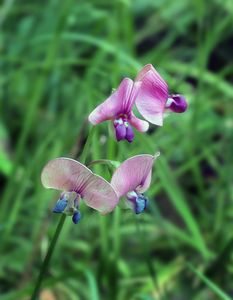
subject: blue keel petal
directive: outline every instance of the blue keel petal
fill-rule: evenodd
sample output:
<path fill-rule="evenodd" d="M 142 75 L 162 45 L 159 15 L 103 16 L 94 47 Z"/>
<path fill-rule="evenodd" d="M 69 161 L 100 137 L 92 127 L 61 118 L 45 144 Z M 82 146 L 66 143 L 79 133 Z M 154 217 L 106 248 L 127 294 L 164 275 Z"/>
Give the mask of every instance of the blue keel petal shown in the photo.
<path fill-rule="evenodd" d="M 53 207 L 53 212 L 56 213 L 62 213 L 65 209 L 68 203 L 69 202 L 65 199 L 59 199 L 56 204 L 54 208 Z"/>
<path fill-rule="evenodd" d="M 79 223 L 79 222 L 81 218 L 81 213 L 78 211 L 77 211 L 73 214 L 72 219 L 73 223 L 75 224 Z"/>

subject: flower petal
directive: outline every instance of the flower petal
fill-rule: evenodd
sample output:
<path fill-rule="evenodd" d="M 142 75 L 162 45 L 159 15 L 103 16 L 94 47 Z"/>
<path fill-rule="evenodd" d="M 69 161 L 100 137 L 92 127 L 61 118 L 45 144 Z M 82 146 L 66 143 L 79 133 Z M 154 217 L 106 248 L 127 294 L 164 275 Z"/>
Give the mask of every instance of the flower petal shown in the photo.
<path fill-rule="evenodd" d="M 81 213 L 78 211 L 77 211 L 73 214 L 72 219 L 72 220 L 74 224 L 78 224 L 81 219 Z"/>
<path fill-rule="evenodd" d="M 148 154 L 138 155 L 130 158 L 125 161 L 117 168 L 112 177 L 111 184 L 119 197 L 127 194 L 128 192 L 135 191 L 141 192 L 146 190 L 150 184 L 151 172 L 154 160 L 158 155 L 156 157 Z"/>
<path fill-rule="evenodd" d="M 53 209 L 53 212 L 56 213 L 60 213 L 64 211 L 67 206 L 68 202 L 66 199 L 59 199 L 55 205 Z"/>
<path fill-rule="evenodd" d="M 127 193 L 126 200 L 126 202 L 127 206 L 137 214 L 139 214 L 143 212 L 146 209 L 148 200 L 143 194 L 137 194 L 138 193 L 134 192 L 135 191 Z"/>
<path fill-rule="evenodd" d="M 151 183 L 152 171 L 151 169 L 143 183 L 143 185 L 142 185 L 137 188 L 137 192 L 140 193 L 142 193 L 146 191 L 149 187 Z"/>
<path fill-rule="evenodd" d="M 99 211 L 104 214 L 112 211 L 118 203 L 119 199 L 116 193 L 110 183 L 108 182 L 103 178 L 97 175 L 95 175 L 90 178 L 81 195 L 86 204 L 87 205 Z"/>
<path fill-rule="evenodd" d="M 146 132 L 149 128 L 149 123 L 146 121 L 140 119 L 135 116 L 133 112 L 131 112 L 131 117 L 130 115 L 129 123 L 139 131 L 144 132 Z"/>
<path fill-rule="evenodd" d="M 43 185 L 47 188 L 52 188 L 60 190 L 70 191 L 74 191 L 79 194 L 80 194 L 83 199 L 87 205 L 103 213 L 111 212 L 118 203 L 118 198 L 115 192 L 110 184 L 106 180 L 99 176 L 92 173 L 92 171 L 82 164 L 72 159 L 66 158 L 58 158 L 49 162 L 44 168 L 41 175 L 41 180 Z"/>
<path fill-rule="evenodd" d="M 154 124 L 162 126 L 163 122 L 163 114 L 165 107 L 166 102 L 168 98 L 168 87 L 166 83 L 159 74 L 150 63 L 149 65 L 144 66 L 142 70 L 138 74 L 135 81 L 142 81 L 140 92 L 136 100 L 136 105 L 139 111 L 146 120 Z"/>
<path fill-rule="evenodd" d="M 168 99 L 166 104 L 166 108 L 167 108 L 176 113 L 182 113 L 186 111 L 188 106 L 187 103 L 187 102 L 184 96 L 179 94 L 171 94 Z"/>
<path fill-rule="evenodd" d="M 134 133 L 132 128 L 130 124 L 128 124 L 126 130 L 126 134 L 125 138 L 130 144 L 134 139 Z"/>
<path fill-rule="evenodd" d="M 142 83 L 143 82 L 138 81 L 136 82 L 134 82 L 131 88 L 130 94 L 128 93 L 124 99 L 123 109 L 124 113 L 128 115 L 131 111 L 136 99 L 139 94 Z"/>
<path fill-rule="evenodd" d="M 93 173 L 87 167 L 80 163 L 72 159 L 66 158 L 56 158 L 56 159 L 49 161 L 42 171 L 41 178 L 42 183 L 44 187 L 67 191 L 74 191 L 79 193 L 86 181 L 91 177 Z"/>
<path fill-rule="evenodd" d="M 89 116 L 89 121 L 94 125 L 98 124 L 104 121 L 112 119 L 118 115 L 121 114 L 126 113 L 125 109 L 129 109 L 129 105 L 132 103 L 128 103 L 130 98 L 131 98 L 131 94 L 134 83 L 131 79 L 127 78 L 126 78 L 124 79 L 123 79 L 118 88 L 115 92 L 110 95 L 110 97 L 101 104 L 94 109 Z"/>
<path fill-rule="evenodd" d="M 126 135 L 126 128 L 124 124 L 117 124 L 115 127 L 115 134 L 117 141 L 121 141 L 121 140 L 125 139 Z"/>

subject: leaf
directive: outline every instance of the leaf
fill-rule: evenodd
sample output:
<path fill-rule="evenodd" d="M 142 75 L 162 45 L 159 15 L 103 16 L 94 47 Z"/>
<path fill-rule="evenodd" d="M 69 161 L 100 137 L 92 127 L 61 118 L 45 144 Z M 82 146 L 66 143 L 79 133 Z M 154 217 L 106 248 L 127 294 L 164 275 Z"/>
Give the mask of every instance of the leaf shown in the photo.
<path fill-rule="evenodd" d="M 189 263 L 188 266 L 192 272 L 196 274 L 199 278 L 200 279 L 217 295 L 221 298 L 220 299 L 226 300 L 230 300 L 233 299 L 229 296 L 220 288 L 213 282 L 209 279 L 202 273 L 196 269 L 193 265 Z"/>

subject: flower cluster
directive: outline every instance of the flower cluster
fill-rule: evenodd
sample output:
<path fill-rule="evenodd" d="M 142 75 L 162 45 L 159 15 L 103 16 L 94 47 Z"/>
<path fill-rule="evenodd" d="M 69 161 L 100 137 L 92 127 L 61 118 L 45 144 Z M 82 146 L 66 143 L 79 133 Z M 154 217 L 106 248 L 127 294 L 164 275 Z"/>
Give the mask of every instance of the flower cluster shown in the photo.
<path fill-rule="evenodd" d="M 149 122 L 153 124 L 161 126 L 163 123 L 163 118 L 164 112 L 169 110 L 173 112 L 180 113 L 184 112 L 187 108 L 187 103 L 183 95 L 175 94 L 169 94 L 168 85 L 151 64 L 148 64 L 141 69 L 134 82 L 128 78 L 123 79 L 116 91 L 110 95 L 110 97 L 101 104 L 95 108 L 89 116 L 89 121 L 94 125 L 98 124 L 107 120 L 112 120 L 114 127 L 117 141 L 123 140 L 127 140 L 128 142 L 132 142 L 134 138 L 132 127 L 136 128 L 139 131 L 144 132 L 148 130 L 149 126 Z M 137 118 L 132 111 L 134 103 L 140 113 L 146 121 Z"/>
<path fill-rule="evenodd" d="M 127 204 L 136 214 L 143 212 L 147 205 L 148 200 L 144 193 L 150 186 L 153 165 L 159 153 L 153 155 L 146 154 L 134 156 L 126 160 L 116 168 L 109 183 L 102 177 L 94 173 L 84 165 L 77 161 L 67 158 L 57 158 L 47 163 L 42 172 L 41 177 L 42 184 L 47 188 L 52 188 L 62 191 L 59 199 L 54 207 L 53 212 L 58 213 L 64 213 L 71 216 L 74 223 L 77 224 L 81 218 L 81 214 L 79 208 L 81 199 L 88 206 L 104 214 L 111 212 L 119 202 L 120 197 L 124 197 Z M 148 131 L 149 123 L 161 126 L 163 123 L 163 118 L 164 112 L 169 110 L 173 112 L 180 113 L 184 112 L 187 108 L 187 104 L 184 96 L 177 94 L 169 94 L 168 85 L 150 63 L 142 68 L 134 81 L 128 78 L 123 79 L 116 91 L 110 95 L 110 97 L 97 107 L 89 116 L 89 121 L 95 125 L 108 120 L 112 120 L 117 141 L 126 140 L 131 143 L 134 139 L 133 127 L 142 132 Z M 145 120 L 141 120 L 134 115 L 132 110 L 135 104 L 138 110 Z"/>
<path fill-rule="evenodd" d="M 44 187 L 63 191 L 52 212 L 59 213 L 65 213 L 72 216 L 72 219 L 75 224 L 80 220 L 81 216 L 79 209 L 80 202 L 82 198 L 86 205 L 104 214 L 111 212 L 118 203 L 120 197 L 125 196 L 127 200 L 128 205 L 134 210 L 136 214 L 141 213 L 146 207 L 147 198 L 142 193 L 147 190 L 150 184 L 153 162 L 159 154 L 153 155 L 141 155 L 135 156 L 123 162 L 115 171 L 112 177 L 111 184 L 100 176 L 95 174 L 84 165 L 77 161 L 67 158 L 57 158 L 49 162 L 44 168 L 41 175 L 41 180 Z"/>

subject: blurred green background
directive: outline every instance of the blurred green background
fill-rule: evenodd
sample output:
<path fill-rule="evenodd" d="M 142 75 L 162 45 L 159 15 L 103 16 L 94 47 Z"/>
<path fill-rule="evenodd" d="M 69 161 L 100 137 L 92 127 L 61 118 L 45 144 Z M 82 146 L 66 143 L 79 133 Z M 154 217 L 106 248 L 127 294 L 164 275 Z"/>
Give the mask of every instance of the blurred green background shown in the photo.
<path fill-rule="evenodd" d="M 165 120 L 163 127 L 151 126 L 148 134 L 136 133 L 135 141 L 131 144 L 124 142 L 118 143 L 109 135 L 108 124 L 104 123 L 97 127 L 89 149 L 88 161 L 104 158 L 122 161 L 134 154 L 162 152 L 154 167 L 152 184 L 147 194 L 150 199 L 149 209 L 143 214 L 136 216 L 130 211 L 118 208 L 108 216 L 101 216 L 95 211 L 83 207 L 83 220 L 76 226 L 67 219 L 43 285 L 41 300 L 109 299 L 114 300 L 198 300 L 233 299 L 233 200 L 232 175 L 233 88 L 231 83 L 233 78 L 232 48 L 233 40 L 233 0 L 180 0 L 150 0 L 36 1 L 5 0 L 1 2 L 0 21 L 0 64 L 1 68 L 0 87 L 0 176 L 1 186 L 0 209 L 0 300 L 15 300 L 28 299 L 59 217 L 50 211 L 60 194 L 43 188 L 40 181 L 40 174 L 43 166 L 50 159 L 61 156 L 78 158 L 88 134 L 87 116 L 97 104 L 103 101 L 125 76 L 133 78 L 144 64 L 152 63 L 168 83 L 171 92 L 178 92 L 185 95 L 189 104 L 189 110 L 183 114 L 170 114 Z M 104 175 L 106 168 L 98 167 L 94 170 Z"/>

